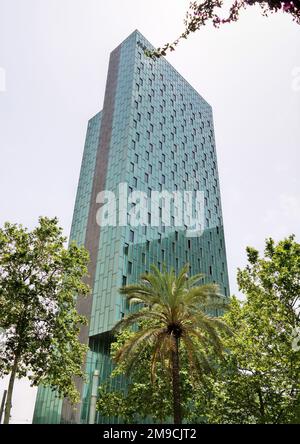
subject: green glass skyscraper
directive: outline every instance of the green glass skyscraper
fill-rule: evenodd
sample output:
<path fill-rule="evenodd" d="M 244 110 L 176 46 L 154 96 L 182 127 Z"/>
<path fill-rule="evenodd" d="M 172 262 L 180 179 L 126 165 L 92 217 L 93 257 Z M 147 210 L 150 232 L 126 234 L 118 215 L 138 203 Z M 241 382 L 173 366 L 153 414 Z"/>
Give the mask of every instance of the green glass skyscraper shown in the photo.
<path fill-rule="evenodd" d="M 103 382 L 111 372 L 111 365 L 109 357 L 110 332 L 115 323 L 126 313 L 127 308 L 118 290 L 124 284 L 137 281 L 141 273 L 149 270 L 152 263 L 160 267 L 164 264 L 178 271 L 186 262 L 190 263 L 190 273 L 205 273 L 204 281 L 218 283 L 224 296 L 229 295 L 229 288 L 217 165 L 212 112 L 211 107 L 179 73 L 163 58 L 154 60 L 145 56 L 144 50 L 153 46 L 136 30 L 111 53 L 103 109 L 89 121 L 79 181 L 70 238 L 85 246 L 90 252 L 89 283 L 92 289 L 92 296 L 86 299 L 78 298 L 78 310 L 89 318 L 89 324 L 81 333 L 81 340 L 90 346 L 85 365 L 88 383 L 77 382 L 82 399 L 75 412 L 65 400 L 59 400 L 49 388 L 39 387 L 34 416 L 34 423 L 88 423 L 92 377 L 95 369 L 100 371 L 99 383 Z M 137 214 L 137 206 L 142 210 L 141 223 L 132 223 L 132 214 Z M 201 221 L 196 230 L 190 230 L 196 214 Z M 182 201 L 174 199 L 169 206 L 168 197 L 175 195 L 183 197 Z M 112 418 L 101 418 L 98 414 L 96 422 L 116 421 Z M 140 192 L 139 200 L 134 198 L 134 191 Z M 158 212 L 152 211 L 155 203 Z M 200 195 L 200 202 L 193 198 Z M 121 379 L 116 384 L 125 384 Z M 105 196 L 100 193 L 106 190 Z"/>

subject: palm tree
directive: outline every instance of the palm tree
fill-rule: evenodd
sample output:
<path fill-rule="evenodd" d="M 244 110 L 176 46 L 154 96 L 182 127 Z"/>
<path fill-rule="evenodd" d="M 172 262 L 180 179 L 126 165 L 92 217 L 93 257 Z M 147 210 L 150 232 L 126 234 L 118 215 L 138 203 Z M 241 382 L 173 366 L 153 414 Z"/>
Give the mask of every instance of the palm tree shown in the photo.
<path fill-rule="evenodd" d="M 139 283 L 125 286 L 120 289 L 121 294 L 125 295 L 130 304 L 139 304 L 140 310 L 131 313 L 115 325 L 114 332 L 136 325 L 141 321 L 146 321 L 124 345 L 117 353 L 114 358 L 117 363 L 124 362 L 129 375 L 140 351 L 150 344 L 152 348 L 151 365 L 151 377 L 154 382 L 157 362 L 168 363 L 171 369 L 172 381 L 174 424 L 182 424 L 181 404 L 180 375 L 180 343 L 184 347 L 192 373 L 200 377 L 202 373 L 211 370 L 206 352 L 210 346 L 220 356 L 223 350 L 222 343 L 218 330 L 229 330 L 221 319 L 207 314 L 213 309 L 226 307 L 226 300 L 219 293 L 218 286 L 214 284 L 198 285 L 203 275 L 188 276 L 188 264 L 182 268 L 177 277 L 173 269 L 168 273 L 164 267 L 162 273 L 156 266 L 152 266 L 152 272 L 142 274 Z"/>

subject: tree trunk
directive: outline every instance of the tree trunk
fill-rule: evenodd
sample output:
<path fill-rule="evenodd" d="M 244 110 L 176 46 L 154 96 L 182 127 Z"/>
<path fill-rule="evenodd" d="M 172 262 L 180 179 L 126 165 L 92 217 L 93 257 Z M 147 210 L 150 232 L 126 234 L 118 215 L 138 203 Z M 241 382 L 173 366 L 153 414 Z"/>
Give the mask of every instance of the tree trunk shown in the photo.
<path fill-rule="evenodd" d="M 19 357 L 15 355 L 15 358 L 12 370 L 10 377 L 8 389 L 7 393 L 7 397 L 5 409 L 4 424 L 9 424 L 12 404 L 12 397 L 14 384 L 17 370 Z"/>
<path fill-rule="evenodd" d="M 181 409 L 181 399 L 180 386 L 179 363 L 179 338 L 175 337 L 175 351 L 172 351 L 172 376 L 173 398 L 173 406 L 174 424 L 182 424 Z"/>

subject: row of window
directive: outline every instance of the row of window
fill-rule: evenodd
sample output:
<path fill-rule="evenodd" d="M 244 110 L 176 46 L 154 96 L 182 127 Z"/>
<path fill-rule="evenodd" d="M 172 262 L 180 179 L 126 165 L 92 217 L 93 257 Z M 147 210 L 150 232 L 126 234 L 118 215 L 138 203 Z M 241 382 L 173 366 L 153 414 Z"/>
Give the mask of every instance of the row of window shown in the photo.
<path fill-rule="evenodd" d="M 153 87 L 153 82 L 157 81 L 155 80 L 160 80 L 161 82 L 165 82 L 165 79 L 163 73 L 161 73 L 157 75 L 153 72 L 154 67 L 153 63 L 149 62 L 151 63 L 147 64 L 152 72 L 151 77 L 148 78 L 149 85 Z M 140 77 L 141 73 L 145 70 L 145 64 L 142 62 L 140 62 L 140 66 L 137 67 L 137 73 L 140 78 L 139 79 L 139 83 L 142 87 L 144 83 L 144 82 L 142 78 Z M 162 89 L 159 90 L 163 92 L 167 90 L 167 86 L 166 83 L 162 83 Z M 173 84 L 171 82 L 167 84 L 169 86 L 171 91 L 174 92 L 175 89 Z M 184 96 L 182 92 L 180 92 L 179 95 L 180 100 L 182 101 L 184 100 Z M 190 102 L 188 106 L 191 111 L 193 110 L 193 103 Z M 142 54 L 138 51 L 138 56 L 139 60 L 142 60 Z M 177 98 L 176 94 L 173 94 L 173 100 L 176 102 Z M 185 107 L 187 106 L 184 103 Z"/>
<path fill-rule="evenodd" d="M 202 135 L 205 126 L 204 122 L 202 119 L 202 115 L 199 111 L 199 116 L 200 120 L 198 122 L 198 127 Z M 151 121 L 152 120 L 152 116 L 155 112 L 155 107 L 151 104 L 147 113 L 147 119 Z M 138 95 L 137 100 L 134 101 L 134 105 L 135 109 L 140 109 L 140 104 L 142 103 L 143 99 L 142 95 Z M 174 108 L 170 115 L 170 119 L 173 124 L 175 123 L 175 119 L 177 119 L 177 112 Z M 164 109 L 166 108 L 166 102 L 164 98 L 159 106 L 159 111 L 161 114 L 164 113 Z M 181 128 L 183 132 L 188 125 L 186 118 L 183 118 L 182 121 Z M 192 117 L 190 117 L 190 125 L 194 126 L 197 122 L 194 112 Z M 212 132 L 210 120 L 207 120 L 207 128 L 210 128 L 210 133 L 212 136 Z M 152 95 L 148 93 L 148 103 L 146 104 L 152 103 Z M 166 123 L 166 119 L 163 115 L 161 125 Z M 184 109 L 180 109 L 181 116 L 184 116 Z M 137 120 L 140 121 L 141 119 L 140 113 L 138 113 Z M 195 136 L 196 134 L 196 130 L 197 129 L 193 128 Z M 175 105 L 171 101 L 172 108 Z M 173 129 L 176 133 L 177 128 Z"/>

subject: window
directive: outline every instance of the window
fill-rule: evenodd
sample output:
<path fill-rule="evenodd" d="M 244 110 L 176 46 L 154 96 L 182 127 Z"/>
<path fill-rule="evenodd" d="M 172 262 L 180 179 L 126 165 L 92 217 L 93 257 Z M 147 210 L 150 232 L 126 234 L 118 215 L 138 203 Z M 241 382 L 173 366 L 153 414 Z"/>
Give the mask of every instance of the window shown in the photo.
<path fill-rule="evenodd" d="M 128 266 L 127 273 L 130 274 L 132 273 L 132 262 L 128 261 Z"/>
<path fill-rule="evenodd" d="M 134 163 L 131 162 L 130 165 L 130 171 L 133 172 L 134 172 Z"/>
<path fill-rule="evenodd" d="M 152 172 L 152 166 L 150 163 L 148 166 L 148 170 L 151 175 Z"/>
<path fill-rule="evenodd" d="M 149 180 L 149 176 L 148 173 L 145 173 L 145 181 L 147 184 Z"/>
<path fill-rule="evenodd" d="M 135 163 L 138 163 L 139 158 L 138 154 L 135 154 Z"/>
<path fill-rule="evenodd" d="M 129 237 L 130 242 L 134 242 L 134 231 L 130 230 Z"/>
<path fill-rule="evenodd" d="M 140 134 L 138 133 L 136 133 L 136 141 L 139 141 L 140 139 Z"/>
<path fill-rule="evenodd" d="M 136 187 L 137 187 L 137 179 L 135 176 L 133 179 L 133 186 Z"/>

